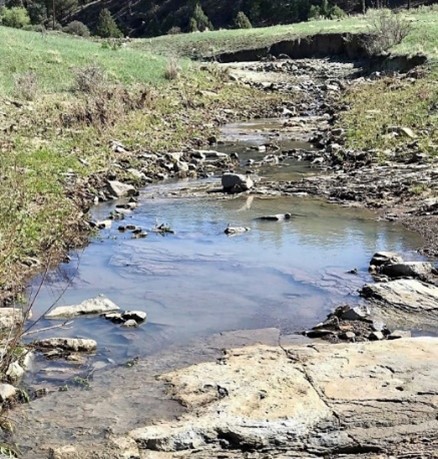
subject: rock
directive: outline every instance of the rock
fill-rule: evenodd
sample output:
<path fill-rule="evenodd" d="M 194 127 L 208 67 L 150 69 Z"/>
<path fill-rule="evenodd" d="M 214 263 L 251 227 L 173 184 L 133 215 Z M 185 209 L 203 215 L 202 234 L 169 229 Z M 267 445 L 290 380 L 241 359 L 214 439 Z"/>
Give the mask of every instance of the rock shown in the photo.
<path fill-rule="evenodd" d="M 127 321 L 130 320 L 134 320 L 138 323 L 146 322 L 147 318 L 147 313 L 143 311 L 125 311 L 122 315 L 123 320 Z"/>
<path fill-rule="evenodd" d="M 350 331 L 343 333 L 341 336 L 342 339 L 345 339 L 350 341 L 354 341 L 356 337 L 356 334 L 353 332 Z"/>
<path fill-rule="evenodd" d="M 333 329 L 319 328 L 318 326 L 313 329 L 305 332 L 305 335 L 310 338 L 319 338 L 324 337 L 328 335 L 334 335 L 335 333 Z"/>
<path fill-rule="evenodd" d="M 240 174 L 228 173 L 222 174 L 222 186 L 224 191 L 233 193 L 238 192 L 246 191 L 252 188 L 254 184 L 253 180 L 248 176 Z"/>
<path fill-rule="evenodd" d="M 387 282 L 383 282 L 372 284 L 367 284 L 361 289 L 360 294 L 367 299 L 371 299 L 386 306 L 397 308 L 410 312 L 429 312 L 438 313 L 438 287 L 418 280 L 410 279 L 401 279 Z"/>
<path fill-rule="evenodd" d="M 122 326 L 128 328 L 133 328 L 138 327 L 138 324 L 136 320 L 132 319 L 130 320 L 128 320 L 123 323 Z"/>
<path fill-rule="evenodd" d="M 426 262 L 404 262 L 400 263 L 389 263 L 382 266 L 379 272 L 391 278 L 404 277 L 425 278 L 432 274 L 433 268 L 433 264 Z"/>
<path fill-rule="evenodd" d="M 108 320 L 109 320 L 114 323 L 119 324 L 123 323 L 124 321 L 124 320 L 121 313 L 115 312 L 114 313 L 104 314 L 103 317 Z"/>
<path fill-rule="evenodd" d="M 112 225 L 112 220 L 108 219 L 109 220 L 100 221 L 96 222 L 95 225 L 98 229 L 110 229 Z"/>
<path fill-rule="evenodd" d="M 48 339 L 39 340 L 34 342 L 33 345 L 39 349 L 61 349 L 66 351 L 81 352 L 91 352 L 96 350 L 97 346 L 97 341 L 90 339 L 64 338 L 46 338 Z"/>
<path fill-rule="evenodd" d="M 337 457 L 348 451 L 347 455 L 357 456 L 380 453 L 406 452 L 407 445 L 417 454 L 427 437 L 428 451 L 435 451 L 437 426 L 436 417 L 436 381 L 438 377 L 438 362 L 436 358 L 438 339 L 422 338 L 393 341 L 381 341 L 373 343 L 352 343 L 333 346 L 322 345 L 269 347 L 261 345 L 226 351 L 219 362 L 206 362 L 163 375 L 159 378 L 170 387 L 172 396 L 188 409 L 179 419 L 156 423 L 132 430 L 128 437 L 135 440 L 142 457 L 214 458 L 221 457 L 242 457 L 242 449 L 256 452 L 251 457 Z M 226 388 L 228 395 L 222 398 L 217 388 Z"/>
<path fill-rule="evenodd" d="M 10 380 L 14 382 L 18 381 L 22 378 L 25 373 L 25 369 L 22 367 L 18 361 L 15 361 L 10 364 L 6 373 L 6 374 L 10 379 Z"/>
<path fill-rule="evenodd" d="M 49 450 L 49 459 L 77 459 L 80 457 L 76 448 L 72 445 L 66 445 L 61 447 L 51 448 Z"/>
<path fill-rule="evenodd" d="M 399 130 L 400 133 L 407 137 L 414 139 L 416 138 L 416 136 L 412 129 L 405 127 L 400 127 Z"/>
<path fill-rule="evenodd" d="M 21 308 L 7 307 L 0 307 L 0 328 L 9 329 L 19 324 L 23 321 L 23 311 Z"/>
<path fill-rule="evenodd" d="M 389 339 L 387 340 L 394 340 L 404 338 L 411 338 L 412 334 L 410 331 L 406 330 L 395 330 L 391 332 L 387 338 Z"/>
<path fill-rule="evenodd" d="M 118 181 L 109 181 L 108 184 L 108 189 L 111 195 L 118 198 L 125 196 L 132 196 L 136 194 L 136 189 L 134 186 L 127 184 L 122 183 Z"/>
<path fill-rule="evenodd" d="M 380 267 L 381 266 L 385 264 L 392 263 L 399 263 L 403 262 L 403 260 L 397 253 L 393 252 L 385 252 L 381 251 L 383 252 L 378 252 L 374 254 L 370 262 L 370 266 Z"/>
<path fill-rule="evenodd" d="M 192 155 L 196 157 L 200 158 L 204 160 L 215 160 L 228 158 L 228 154 L 212 150 L 197 150 L 193 152 L 192 151 Z"/>
<path fill-rule="evenodd" d="M 146 179 L 146 175 L 142 172 L 138 170 L 133 168 L 131 168 L 127 169 L 127 171 L 131 176 L 137 180 L 138 180 L 142 181 Z"/>
<path fill-rule="evenodd" d="M 384 334 L 380 331 L 375 331 L 371 333 L 370 334 L 368 338 L 371 341 L 379 341 L 384 339 L 385 338 Z"/>
<path fill-rule="evenodd" d="M 263 216 L 258 218 L 258 220 L 273 221 L 282 221 L 291 219 L 292 215 L 290 213 L 287 213 L 283 214 L 279 214 Z"/>
<path fill-rule="evenodd" d="M 17 389 L 13 386 L 11 384 L 3 383 L 1 384 L 0 385 L 0 402 L 5 402 L 15 397 L 17 393 Z"/>
<path fill-rule="evenodd" d="M 92 299 L 86 300 L 78 305 L 62 306 L 57 307 L 44 316 L 49 319 L 68 318 L 91 314 L 103 314 L 101 313 L 116 311 L 120 309 L 118 306 L 109 299 L 104 296 L 99 296 Z"/>
<path fill-rule="evenodd" d="M 349 307 L 349 309 L 344 310 L 339 317 L 344 320 L 359 320 L 359 321 L 368 319 L 370 314 L 368 308 L 365 308 L 358 306 L 353 308 Z"/>
<path fill-rule="evenodd" d="M 227 227 L 224 231 L 225 234 L 229 235 L 233 235 L 242 234 L 251 230 L 250 229 L 249 227 L 239 227 L 227 226 Z"/>

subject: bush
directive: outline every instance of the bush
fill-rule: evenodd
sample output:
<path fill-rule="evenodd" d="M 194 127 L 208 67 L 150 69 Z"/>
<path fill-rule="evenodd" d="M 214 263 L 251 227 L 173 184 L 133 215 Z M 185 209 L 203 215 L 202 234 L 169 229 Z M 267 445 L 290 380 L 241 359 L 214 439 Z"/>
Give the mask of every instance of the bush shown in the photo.
<path fill-rule="evenodd" d="M 28 13 L 26 9 L 22 7 L 14 7 L 10 8 L 3 8 L 0 13 L 1 17 L 1 23 L 6 26 L 11 27 L 18 28 L 22 28 L 30 24 L 30 18 Z"/>
<path fill-rule="evenodd" d="M 309 10 L 308 19 L 311 20 L 316 20 L 321 18 L 321 14 L 319 6 L 315 5 L 311 5 L 310 9 Z"/>
<path fill-rule="evenodd" d="M 177 26 L 174 26 L 170 28 L 167 33 L 169 35 L 174 35 L 181 34 L 182 32 L 181 28 Z"/>
<path fill-rule="evenodd" d="M 172 59 L 168 61 L 167 66 L 165 70 L 165 74 L 164 75 L 167 80 L 174 80 L 178 78 L 180 74 L 181 70 L 176 60 Z"/>
<path fill-rule="evenodd" d="M 346 14 L 344 10 L 337 5 L 334 5 L 331 10 L 330 13 L 330 18 L 333 19 L 340 19 L 346 17 Z"/>
<path fill-rule="evenodd" d="M 36 74 L 32 71 L 27 72 L 15 75 L 14 82 L 14 92 L 17 97 L 22 98 L 29 101 L 34 100 L 38 90 L 38 82 Z"/>
<path fill-rule="evenodd" d="M 411 29 L 411 26 L 400 14 L 394 13 L 390 10 L 382 9 L 383 10 L 371 11 L 366 15 L 370 18 L 369 33 L 363 44 L 366 50 L 369 55 L 373 55 L 383 53 L 401 42 L 409 33 Z"/>
<path fill-rule="evenodd" d="M 252 25 L 249 19 L 245 14 L 244 12 L 240 11 L 239 11 L 236 16 L 235 20 L 234 21 L 236 28 L 241 29 L 248 29 L 252 28 Z"/>
<path fill-rule="evenodd" d="M 63 28 L 63 32 L 70 34 L 83 37 L 88 37 L 90 36 L 90 32 L 88 28 L 85 24 L 80 21 L 72 21 Z"/>
<path fill-rule="evenodd" d="M 101 10 L 98 21 L 97 30 L 97 35 L 103 38 L 121 38 L 123 35 L 112 16 L 110 12 L 107 8 Z"/>
<path fill-rule="evenodd" d="M 107 77 L 104 71 L 98 66 L 91 65 L 86 67 L 78 68 L 74 69 L 74 91 L 90 94 L 99 92 L 101 88 L 105 86 L 107 81 Z"/>

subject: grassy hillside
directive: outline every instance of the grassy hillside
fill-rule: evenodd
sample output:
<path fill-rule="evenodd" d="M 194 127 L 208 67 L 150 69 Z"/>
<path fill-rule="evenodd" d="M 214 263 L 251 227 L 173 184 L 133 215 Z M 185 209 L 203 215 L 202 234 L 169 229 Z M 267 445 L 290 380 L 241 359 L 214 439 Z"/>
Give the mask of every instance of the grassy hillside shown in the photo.
<path fill-rule="evenodd" d="M 268 46 L 278 41 L 321 33 L 340 32 L 358 33 L 369 31 L 372 25 L 374 11 L 369 14 L 349 17 L 341 20 L 320 20 L 288 25 L 282 25 L 270 27 L 238 30 L 227 30 L 177 35 L 167 35 L 150 39 L 135 40 L 133 47 L 166 55 L 173 54 L 192 57 L 209 56 L 225 52 Z M 434 7 L 423 7 L 402 13 L 404 18 L 412 24 L 412 29 L 403 42 L 391 51 L 395 53 L 406 54 L 420 52 L 426 53 L 431 57 L 438 57 L 438 4 Z"/>

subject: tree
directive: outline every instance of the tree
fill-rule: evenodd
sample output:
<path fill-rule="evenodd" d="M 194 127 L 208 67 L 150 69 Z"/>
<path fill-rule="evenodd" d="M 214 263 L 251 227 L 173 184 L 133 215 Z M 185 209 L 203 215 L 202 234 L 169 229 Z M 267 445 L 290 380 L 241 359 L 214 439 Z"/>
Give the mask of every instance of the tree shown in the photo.
<path fill-rule="evenodd" d="M 240 11 L 239 11 L 236 16 L 234 22 L 236 27 L 240 29 L 247 29 L 252 28 L 252 25 L 249 19 L 244 12 Z"/>
<path fill-rule="evenodd" d="M 202 31 L 209 30 L 213 30 L 213 26 L 211 22 L 199 3 L 200 2 L 197 2 L 194 8 L 192 17 L 190 21 L 190 26 L 192 26 L 192 20 L 193 18 L 196 22 L 196 26 L 197 30 Z"/>
<path fill-rule="evenodd" d="M 11 27 L 17 28 L 21 28 L 29 24 L 30 24 L 30 19 L 26 9 L 22 7 L 13 7 L 11 8 L 2 8 L 1 13 L 1 23 L 6 26 Z"/>
<path fill-rule="evenodd" d="M 112 16 L 110 12 L 107 8 L 103 8 L 100 13 L 96 30 L 98 35 L 103 38 L 121 38 L 123 35 Z"/>

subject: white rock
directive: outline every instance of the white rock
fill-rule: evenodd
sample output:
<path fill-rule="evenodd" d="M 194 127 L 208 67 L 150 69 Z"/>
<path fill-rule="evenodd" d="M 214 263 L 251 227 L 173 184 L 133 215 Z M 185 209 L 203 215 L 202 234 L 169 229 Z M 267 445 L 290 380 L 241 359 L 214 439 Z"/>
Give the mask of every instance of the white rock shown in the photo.
<path fill-rule="evenodd" d="M 123 320 L 134 320 L 137 322 L 143 322 L 147 320 L 147 313 L 143 311 L 139 311 L 135 310 L 137 311 L 125 311 L 122 315 Z"/>
<path fill-rule="evenodd" d="M 108 184 L 108 188 L 111 194 L 116 197 L 131 196 L 135 194 L 136 190 L 134 186 L 127 184 L 122 183 L 118 181 L 109 181 Z"/>
<path fill-rule="evenodd" d="M 84 301 L 78 305 L 62 306 L 57 307 L 44 316 L 49 319 L 68 318 L 80 316 L 88 314 L 99 314 L 116 311 L 120 309 L 118 306 L 109 299 L 104 296 L 98 296 Z"/>
<path fill-rule="evenodd" d="M 6 374 L 13 382 L 18 381 L 21 379 L 25 372 L 25 371 L 19 363 L 19 362 L 15 361 L 10 364 L 6 373 Z"/>
<path fill-rule="evenodd" d="M 250 229 L 249 227 L 235 227 L 229 226 L 225 229 L 224 233 L 228 235 L 233 235 L 242 234 L 251 230 Z"/>
<path fill-rule="evenodd" d="M 122 326 L 128 328 L 133 328 L 138 327 L 138 324 L 136 320 L 132 319 L 130 319 L 123 323 Z"/>
<path fill-rule="evenodd" d="M 9 384 L 3 383 L 4 384 L 0 384 L 0 402 L 4 402 L 12 398 L 16 395 L 17 391 L 17 389 L 13 386 Z"/>

